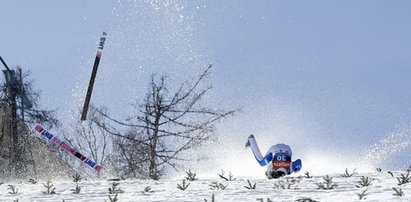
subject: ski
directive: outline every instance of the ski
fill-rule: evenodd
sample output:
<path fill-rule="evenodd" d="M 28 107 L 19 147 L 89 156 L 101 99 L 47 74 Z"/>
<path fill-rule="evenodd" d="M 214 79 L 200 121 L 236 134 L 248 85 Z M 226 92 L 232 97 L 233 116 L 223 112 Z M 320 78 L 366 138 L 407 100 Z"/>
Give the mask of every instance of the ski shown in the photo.
<path fill-rule="evenodd" d="M 81 120 L 86 120 L 87 115 L 92 92 L 93 91 L 93 87 L 97 72 L 99 63 L 101 58 L 102 52 L 106 38 L 106 32 L 103 32 L 102 37 L 101 35 L 100 39 L 96 55 L 92 71 L 91 77 L 89 83 L 87 92 L 81 116 Z"/>
<path fill-rule="evenodd" d="M 98 172 L 101 170 L 102 166 L 96 163 L 83 155 L 74 149 L 68 144 L 60 139 L 56 136 L 52 134 L 43 128 L 41 125 L 37 124 L 34 129 L 37 132 L 41 135 L 48 139 L 52 144 L 56 145 L 61 148 L 65 151 L 71 154 L 79 159 L 92 168 Z"/>

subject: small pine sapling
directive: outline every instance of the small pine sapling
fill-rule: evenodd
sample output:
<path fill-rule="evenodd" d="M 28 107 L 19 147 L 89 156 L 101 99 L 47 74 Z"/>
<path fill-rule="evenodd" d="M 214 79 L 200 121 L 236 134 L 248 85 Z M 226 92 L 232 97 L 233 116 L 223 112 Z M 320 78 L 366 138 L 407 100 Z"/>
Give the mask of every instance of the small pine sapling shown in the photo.
<path fill-rule="evenodd" d="M 46 191 L 43 191 L 43 193 L 48 195 L 52 194 L 56 194 L 55 189 L 56 189 L 52 183 L 50 182 L 52 181 L 48 181 L 44 184 L 43 182 L 43 185 L 46 189 Z"/>
<path fill-rule="evenodd" d="M 183 191 L 187 189 L 189 187 L 190 183 L 186 184 L 186 182 L 184 178 L 182 184 L 183 185 L 177 184 L 177 188 Z"/>
<path fill-rule="evenodd" d="M 199 179 L 197 178 L 196 177 L 196 173 L 191 172 L 191 171 L 190 169 L 187 173 L 186 171 L 187 176 L 184 178 L 189 181 L 194 181 Z"/>
<path fill-rule="evenodd" d="M 312 178 L 313 176 L 312 177 L 308 171 L 307 171 L 304 173 L 306 178 Z"/>
<path fill-rule="evenodd" d="M 293 186 L 300 182 L 301 178 L 302 177 L 295 178 L 289 177 L 285 177 L 285 178 L 277 180 L 275 184 L 274 185 L 274 189 L 298 189 L 298 187 L 297 186 Z"/>
<path fill-rule="evenodd" d="M 359 200 L 365 200 L 366 198 L 364 197 L 368 195 L 366 192 L 368 191 L 366 190 L 361 191 L 363 192 L 357 193 L 357 195 L 359 198 Z"/>
<path fill-rule="evenodd" d="M 150 180 L 151 179 L 157 181 L 161 178 L 163 174 L 159 172 L 156 172 L 149 175 Z"/>
<path fill-rule="evenodd" d="M 248 181 L 247 179 L 248 185 L 244 186 L 245 188 L 251 190 L 252 189 L 256 189 L 256 183 L 252 184 L 249 179 Z"/>
<path fill-rule="evenodd" d="M 393 187 L 392 189 L 396 192 L 392 195 L 397 196 L 401 197 L 404 196 L 404 193 L 401 188 L 397 188 Z"/>
<path fill-rule="evenodd" d="M 359 179 L 361 180 L 357 182 L 360 184 L 356 185 L 357 189 L 358 188 L 366 187 L 370 185 L 372 184 L 370 183 L 374 180 L 368 177 L 363 176 Z"/>
<path fill-rule="evenodd" d="M 77 182 L 76 183 L 81 181 L 82 179 L 80 175 L 76 173 L 77 174 L 75 174 L 71 177 L 73 177 L 73 182 Z"/>
<path fill-rule="evenodd" d="M 143 193 L 152 193 L 155 191 L 152 191 L 150 186 L 148 186 L 143 189 Z"/>
<path fill-rule="evenodd" d="M 332 181 L 333 177 L 328 176 L 330 175 L 325 175 L 327 176 L 323 177 L 324 182 L 316 183 L 316 184 L 318 187 L 318 189 L 329 190 L 331 190 L 339 186 Z"/>
<path fill-rule="evenodd" d="M 401 185 L 406 184 L 411 182 L 411 178 L 410 174 L 411 172 L 409 169 L 406 174 L 401 174 L 401 176 L 399 177 L 397 177 L 398 183 L 399 181 L 398 185 Z"/>
<path fill-rule="evenodd" d="M 350 173 L 348 172 L 348 168 L 346 168 L 345 171 L 345 173 L 340 175 L 343 177 L 348 178 L 353 176 L 354 175 L 358 173 L 356 171 L 355 173 L 356 168 Z"/>
<path fill-rule="evenodd" d="M 227 185 L 225 185 L 221 183 L 216 182 L 218 181 L 213 181 L 209 186 L 211 190 L 224 190 L 228 187 L 228 183 Z"/>
<path fill-rule="evenodd" d="M 7 193 L 14 195 L 18 193 L 18 190 L 16 186 L 14 185 L 8 185 L 8 188 L 6 188 L 10 191 Z"/>
<path fill-rule="evenodd" d="M 222 169 L 221 172 L 221 174 L 218 174 L 218 176 L 222 179 L 226 180 L 227 181 L 233 181 L 237 178 L 234 178 L 234 177 L 230 171 L 228 175 L 226 178 L 225 173 Z"/>
<path fill-rule="evenodd" d="M 109 194 L 113 194 L 124 193 L 124 191 L 119 187 L 120 183 L 113 182 L 111 187 L 108 188 Z"/>

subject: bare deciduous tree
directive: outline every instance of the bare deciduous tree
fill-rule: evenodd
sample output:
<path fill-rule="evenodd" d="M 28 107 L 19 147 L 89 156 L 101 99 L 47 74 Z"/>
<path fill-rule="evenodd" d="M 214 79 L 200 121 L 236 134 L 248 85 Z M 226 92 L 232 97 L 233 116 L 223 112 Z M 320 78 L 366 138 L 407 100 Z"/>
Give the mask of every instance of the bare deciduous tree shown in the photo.
<path fill-rule="evenodd" d="M 211 86 L 207 86 L 203 87 L 204 80 L 209 76 L 212 65 L 209 65 L 193 83 L 183 82 L 174 93 L 170 93 L 166 83 L 167 77 L 163 76 L 157 79 L 156 74 L 152 76 L 148 92 L 146 96 L 143 104 L 133 106 L 138 112 L 134 117 L 129 119 L 125 122 L 119 121 L 110 117 L 102 111 L 101 113 L 112 121 L 123 126 L 131 127 L 139 134 L 135 136 L 124 135 L 109 129 L 106 124 L 101 126 L 114 135 L 134 142 L 135 147 L 130 147 L 135 150 L 139 150 L 139 147 L 144 149 L 144 153 L 147 155 L 148 171 L 148 178 L 157 179 L 163 175 L 163 169 L 168 165 L 175 169 L 179 167 L 183 161 L 192 160 L 192 158 L 182 155 L 184 152 L 189 151 L 207 141 L 214 135 L 215 124 L 220 120 L 233 115 L 234 111 L 230 111 L 215 109 L 201 105 L 204 97 L 211 88 Z"/>

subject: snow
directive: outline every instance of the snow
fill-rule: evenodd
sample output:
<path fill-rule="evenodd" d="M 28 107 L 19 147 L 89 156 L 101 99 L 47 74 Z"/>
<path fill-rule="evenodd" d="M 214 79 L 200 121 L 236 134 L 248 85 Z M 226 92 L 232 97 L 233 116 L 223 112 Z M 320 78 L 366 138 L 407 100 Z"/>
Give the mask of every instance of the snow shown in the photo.
<path fill-rule="evenodd" d="M 293 201 L 305 199 L 311 199 L 317 201 L 359 201 L 359 195 L 363 190 L 367 190 L 364 201 L 411 201 L 411 182 L 399 186 L 397 178 L 406 173 L 405 171 L 400 171 L 392 172 L 393 176 L 386 171 L 363 173 L 358 173 L 350 177 L 343 177 L 344 171 L 340 173 L 329 174 L 333 182 L 338 185 L 336 188 L 329 190 L 318 189 L 317 183 L 324 183 L 324 175 L 320 175 L 307 178 L 305 173 L 292 174 L 291 176 L 279 179 L 269 180 L 263 176 L 259 177 L 234 176 L 234 181 L 227 181 L 219 177 L 216 172 L 215 177 L 201 178 L 201 175 L 197 174 L 198 180 L 185 182 L 190 184 L 186 190 L 181 190 L 177 188 L 177 184 L 181 185 L 185 176 L 169 179 L 161 179 L 157 181 L 151 180 L 123 180 L 115 182 L 119 184 L 120 189 L 124 192 L 118 194 L 119 201 L 156 201 L 160 202 L 181 201 L 187 202 L 212 201 L 212 196 L 214 193 L 215 201 L 260 201 L 264 202 L 273 201 Z M 48 195 L 43 193 L 46 189 L 43 185 L 44 181 L 40 181 L 34 184 L 28 182 L 6 183 L 0 185 L 0 201 L 9 201 L 18 200 L 19 202 L 34 201 L 91 201 L 110 201 L 108 190 L 112 185 L 113 181 L 103 180 L 83 180 L 77 184 L 82 188 L 79 194 L 72 193 L 72 189 L 76 188 L 76 183 L 70 180 L 62 181 L 53 180 L 52 183 L 56 189 L 56 194 L 52 194 Z M 372 179 L 371 183 L 368 187 L 357 188 L 362 176 L 368 177 Z M 224 185 L 228 185 L 225 190 L 212 190 L 210 185 L 213 181 Z M 393 187 L 403 190 L 404 196 L 395 196 Z M 9 185 L 15 185 L 18 190 L 17 194 L 10 194 Z M 256 184 L 256 189 L 247 189 L 243 186 L 248 186 L 248 179 L 252 184 Z M 292 179 L 297 180 L 295 184 L 290 183 Z M 144 191 L 146 187 L 152 188 L 148 191 Z M 281 188 L 281 183 L 286 186 Z M 289 190 L 287 185 L 291 185 Z M 114 197 L 114 193 L 110 196 Z"/>

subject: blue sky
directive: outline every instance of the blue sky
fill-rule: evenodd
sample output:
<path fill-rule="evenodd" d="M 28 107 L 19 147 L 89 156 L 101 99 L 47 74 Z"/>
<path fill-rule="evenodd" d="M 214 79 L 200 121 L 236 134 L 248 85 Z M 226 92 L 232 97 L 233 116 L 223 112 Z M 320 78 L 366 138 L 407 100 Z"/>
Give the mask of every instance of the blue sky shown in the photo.
<path fill-rule="evenodd" d="M 228 109 L 241 109 L 237 115 L 219 127 L 220 139 L 229 142 L 228 147 L 238 148 L 249 134 L 254 132 L 263 149 L 277 142 L 289 143 L 294 149 L 294 154 L 304 157 L 305 153 L 312 150 L 353 155 L 364 152 L 389 134 L 395 133 L 411 122 L 411 81 L 408 77 L 411 72 L 411 17 L 409 1 L 278 1 L 82 1 L 16 1 L 2 1 L 0 43 L 0 54 L 10 66 L 19 65 L 31 71 L 37 88 L 42 91 L 42 106 L 49 108 L 57 108 L 59 117 L 66 125 L 70 125 L 70 113 L 82 105 L 99 37 L 103 30 L 109 34 L 97 77 L 92 99 L 94 104 L 107 106 L 111 114 L 120 117 L 129 116 L 130 103 L 142 101 L 151 73 L 166 74 L 170 76 L 170 83 L 179 83 L 183 80 L 193 78 L 209 63 L 214 63 L 214 69 L 210 82 L 214 87 L 207 101 L 210 105 Z M 407 159 L 394 165 L 401 168 L 410 165 L 409 146 L 400 153 L 393 156 Z"/>

